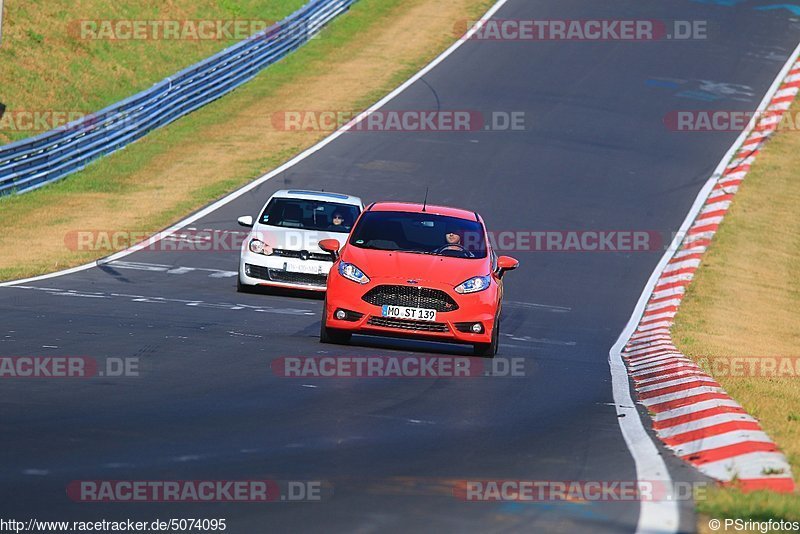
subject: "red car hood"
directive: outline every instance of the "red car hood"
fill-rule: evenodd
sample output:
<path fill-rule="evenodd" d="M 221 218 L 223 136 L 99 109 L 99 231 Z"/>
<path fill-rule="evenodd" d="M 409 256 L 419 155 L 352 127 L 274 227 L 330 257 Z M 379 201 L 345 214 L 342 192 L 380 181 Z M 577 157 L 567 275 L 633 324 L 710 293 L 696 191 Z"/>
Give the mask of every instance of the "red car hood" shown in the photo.
<path fill-rule="evenodd" d="M 446 257 L 434 255 L 407 253 L 358 248 L 348 244 L 342 252 L 342 260 L 354 264 L 373 280 L 380 279 L 396 279 L 404 281 L 411 279 L 421 281 L 435 282 L 455 286 L 474 276 L 484 276 L 490 273 L 490 258 L 476 259 L 469 259 Z"/>

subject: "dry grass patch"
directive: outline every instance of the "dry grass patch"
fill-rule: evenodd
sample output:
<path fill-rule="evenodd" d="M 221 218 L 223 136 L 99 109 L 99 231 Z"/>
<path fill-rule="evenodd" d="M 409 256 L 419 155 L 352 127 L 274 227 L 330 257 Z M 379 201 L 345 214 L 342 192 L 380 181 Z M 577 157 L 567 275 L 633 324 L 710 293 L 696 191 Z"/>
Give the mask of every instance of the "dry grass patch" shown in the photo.
<path fill-rule="evenodd" d="M 148 87 L 154 83 L 232 44 L 235 40 L 167 39 L 122 40 L 91 39 L 86 31 L 81 32 L 81 21 L 223 21 L 236 19 L 272 21 L 280 19 L 302 6 L 306 0 L 147 0 L 109 2 L 105 0 L 31 0 L 5 2 L 3 44 L 0 48 L 0 80 L 4 81 L 0 98 L 7 107 L 8 116 L 16 112 L 52 110 L 70 112 L 91 113 Z M 6 123 L 0 122 L 0 144 L 41 133 L 37 131 L 18 131 L 6 118 Z"/>

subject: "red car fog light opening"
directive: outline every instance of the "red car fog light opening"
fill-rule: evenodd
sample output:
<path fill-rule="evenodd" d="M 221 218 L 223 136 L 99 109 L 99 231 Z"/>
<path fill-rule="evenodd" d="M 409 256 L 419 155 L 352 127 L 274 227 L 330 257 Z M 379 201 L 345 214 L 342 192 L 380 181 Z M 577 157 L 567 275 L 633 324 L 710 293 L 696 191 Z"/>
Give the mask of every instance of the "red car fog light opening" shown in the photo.
<path fill-rule="evenodd" d="M 458 331 L 466 333 L 481 334 L 485 332 L 483 324 L 479 322 L 466 322 L 464 323 L 456 323 L 455 326 Z"/>
<path fill-rule="evenodd" d="M 362 318 L 363 314 L 361 313 L 343 309 L 341 308 L 337 308 L 334 313 L 334 318 L 338 320 L 355 322 Z"/>

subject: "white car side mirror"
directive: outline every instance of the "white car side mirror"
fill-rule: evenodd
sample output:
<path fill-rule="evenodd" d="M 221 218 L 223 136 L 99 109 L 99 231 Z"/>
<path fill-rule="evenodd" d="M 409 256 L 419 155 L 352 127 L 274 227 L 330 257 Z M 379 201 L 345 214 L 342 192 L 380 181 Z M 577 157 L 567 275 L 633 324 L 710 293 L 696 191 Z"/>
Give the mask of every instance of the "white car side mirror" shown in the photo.
<path fill-rule="evenodd" d="M 254 226 L 253 217 L 248 215 L 249 216 L 243 216 L 239 217 L 237 221 L 240 226 L 251 228 Z"/>

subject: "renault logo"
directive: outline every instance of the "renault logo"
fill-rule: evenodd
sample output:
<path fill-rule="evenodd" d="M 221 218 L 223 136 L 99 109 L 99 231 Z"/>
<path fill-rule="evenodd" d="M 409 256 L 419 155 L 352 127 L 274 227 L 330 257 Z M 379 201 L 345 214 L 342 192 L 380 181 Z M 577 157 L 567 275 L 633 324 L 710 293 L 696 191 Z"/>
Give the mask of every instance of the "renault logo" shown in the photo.
<path fill-rule="evenodd" d="M 309 258 L 310 257 L 310 253 L 306 250 L 302 250 L 300 253 L 300 259 L 304 261 L 307 261 Z"/>

